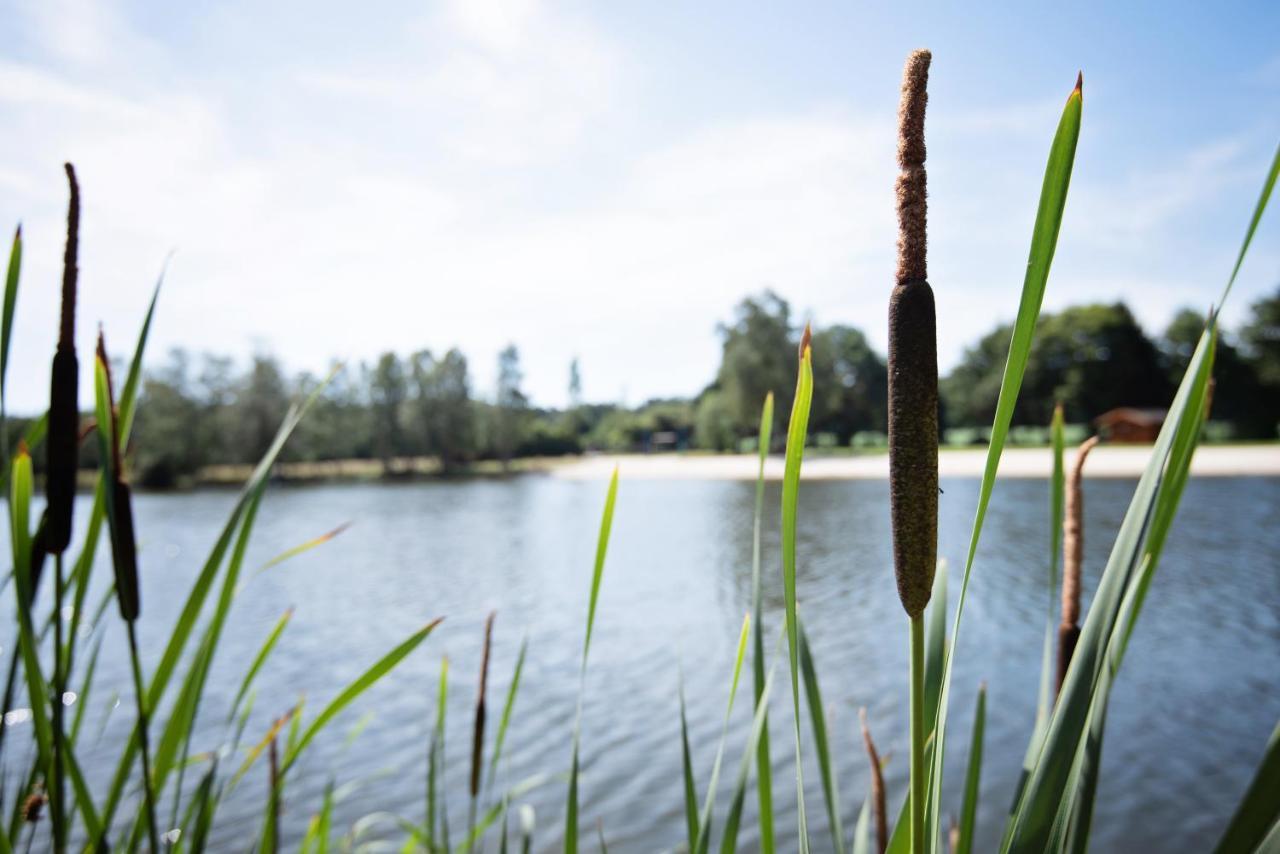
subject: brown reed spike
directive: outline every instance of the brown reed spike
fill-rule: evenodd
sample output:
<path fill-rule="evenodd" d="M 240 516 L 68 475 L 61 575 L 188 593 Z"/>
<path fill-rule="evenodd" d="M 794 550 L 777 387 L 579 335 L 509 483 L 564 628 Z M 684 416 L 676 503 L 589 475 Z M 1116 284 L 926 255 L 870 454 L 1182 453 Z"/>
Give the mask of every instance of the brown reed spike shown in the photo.
<path fill-rule="evenodd" d="M 938 386 L 936 344 L 936 314 L 932 290 L 926 280 L 926 213 L 924 121 L 930 53 L 920 49 L 909 56 L 904 70 L 899 120 L 897 203 L 899 226 L 897 283 L 892 291 L 889 308 L 888 366 L 890 489 L 895 574 L 899 595 L 906 612 L 913 620 L 921 616 L 930 598 L 936 564 L 938 487 Z"/>
<path fill-rule="evenodd" d="M 475 715 L 470 786 L 470 795 L 473 799 L 477 797 L 480 788 L 483 753 L 484 734 L 486 721 L 486 691 L 493 625 L 497 612 L 490 612 L 486 620 Z"/>
<path fill-rule="evenodd" d="M 887 848 L 888 841 L 887 815 L 882 764 L 868 727 L 866 709 L 864 707 L 859 709 L 861 731 L 871 770 L 871 799 L 875 818 L 877 849 L 878 854 L 884 854 Z"/>
<path fill-rule="evenodd" d="M 73 166 L 68 163 L 65 167 L 70 189 L 63 276 L 59 338 L 52 365 L 46 446 L 47 460 L 46 493 L 49 512 L 48 547 L 51 554 L 61 554 L 70 543 L 78 461 L 78 364 L 74 347 L 79 217 L 80 207 L 79 187 Z"/>
<path fill-rule="evenodd" d="M 1092 436 L 1079 446 L 1065 489 L 1063 535 L 1062 615 L 1059 630 L 1057 692 L 1060 692 L 1079 634 L 1083 540 L 1083 469 L 1088 454 L 1100 441 L 1100 437 Z"/>

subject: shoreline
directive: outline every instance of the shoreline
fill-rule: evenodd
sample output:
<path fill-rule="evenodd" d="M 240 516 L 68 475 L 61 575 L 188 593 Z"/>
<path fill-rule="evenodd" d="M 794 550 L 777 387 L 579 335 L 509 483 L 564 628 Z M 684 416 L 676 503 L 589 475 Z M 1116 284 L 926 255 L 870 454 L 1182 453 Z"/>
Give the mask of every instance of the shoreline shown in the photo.
<path fill-rule="evenodd" d="M 626 454 L 584 457 L 548 468 L 551 476 L 569 480 L 607 479 L 616 464 L 624 478 L 639 480 L 756 480 L 759 458 L 754 454 L 726 455 L 673 454 L 659 455 Z M 1191 464 L 1194 477 L 1280 476 L 1280 444 L 1270 443 L 1254 445 L 1212 445 L 1199 447 Z M 888 453 L 854 456 L 810 456 L 803 462 L 802 477 L 806 480 L 859 480 L 888 479 Z M 1093 450 L 1084 469 L 1087 478 L 1137 478 L 1142 474 L 1153 448 L 1149 445 L 1101 446 Z M 1005 448 L 998 475 L 1007 478 L 1048 478 L 1052 471 L 1052 456 L 1049 448 Z M 939 477 L 982 477 L 987 453 L 986 447 L 970 449 L 942 449 L 939 454 Z M 785 466 L 781 455 L 770 455 L 765 466 L 765 480 L 781 480 Z M 1067 450 L 1064 461 L 1068 471 L 1074 462 L 1075 448 Z"/>

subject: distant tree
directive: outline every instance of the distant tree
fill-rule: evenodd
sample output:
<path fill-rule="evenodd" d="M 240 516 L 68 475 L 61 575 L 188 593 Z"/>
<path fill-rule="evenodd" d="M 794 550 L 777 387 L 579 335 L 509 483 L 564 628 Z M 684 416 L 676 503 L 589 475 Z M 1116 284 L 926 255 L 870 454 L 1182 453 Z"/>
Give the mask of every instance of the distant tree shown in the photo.
<path fill-rule="evenodd" d="M 1241 331 L 1241 340 L 1245 355 L 1252 364 L 1260 380 L 1275 393 L 1280 392 L 1280 285 L 1274 293 L 1252 304 L 1250 318 Z"/>
<path fill-rule="evenodd" d="M 1244 358 L 1226 335 L 1222 334 L 1218 339 L 1213 365 L 1214 393 L 1210 419 L 1230 422 L 1238 438 L 1274 438 L 1280 414 L 1280 395 L 1270 393 L 1258 376 L 1254 363 Z M 1160 344 L 1170 382 L 1173 386 L 1180 382 L 1205 326 L 1205 315 L 1192 309 L 1182 309 L 1172 320 L 1162 336 Z"/>
<path fill-rule="evenodd" d="M 697 447 L 713 451 L 729 451 L 736 450 L 738 429 L 725 404 L 724 396 L 720 390 L 712 388 L 703 393 L 696 407 L 694 431 L 694 442 Z"/>
<path fill-rule="evenodd" d="M 1042 426 L 1050 420 L 1055 402 L 1062 401 L 1069 422 L 1085 422 L 1117 406 L 1163 407 L 1169 404 L 1172 390 L 1159 352 L 1123 303 L 1108 305 L 1083 305 L 1040 316 L 1021 392 L 1014 411 L 1013 424 Z M 989 425 L 994 414 L 1010 338 L 1010 327 L 1002 325 L 971 347 L 941 386 L 951 426 Z"/>
<path fill-rule="evenodd" d="M 528 400 L 521 388 L 523 380 L 518 350 L 513 343 L 499 353 L 497 386 L 492 437 L 496 455 L 506 465 L 512 457 L 521 440 L 523 423 Z"/>
<path fill-rule="evenodd" d="M 241 382 L 230 409 L 235 427 L 236 462 L 253 463 L 260 459 L 269 448 L 288 408 L 288 393 L 278 362 L 271 356 L 259 354 L 254 356 L 250 370 Z"/>
<path fill-rule="evenodd" d="M 355 372 L 346 367 L 335 364 L 331 367 L 329 379 L 314 402 L 308 415 L 300 421 L 284 451 L 286 459 L 309 461 L 369 458 L 372 454 L 372 432 L 366 391 Z M 295 379 L 296 396 L 301 399 L 310 396 L 320 384 L 321 379 L 304 372 Z"/>
<path fill-rule="evenodd" d="M 392 458 L 405 453 L 406 447 L 402 422 L 407 394 L 407 384 L 403 367 L 394 352 L 387 352 L 380 357 L 373 370 L 370 380 L 370 398 L 373 434 L 373 449 L 375 454 L 386 466 Z"/>
<path fill-rule="evenodd" d="M 768 391 L 775 393 L 775 412 L 774 435 L 781 435 L 780 427 L 788 416 L 794 391 L 797 356 L 788 303 L 771 290 L 745 299 L 736 307 L 734 321 L 719 328 L 723 342 L 721 363 L 717 377 L 723 407 L 736 436 L 753 435 L 758 427 L 761 408 Z"/>
<path fill-rule="evenodd" d="M 134 433 L 133 452 L 134 473 L 138 483 L 151 488 L 173 487 L 181 479 L 193 475 L 203 462 L 199 434 L 202 406 L 193 396 L 190 378 L 190 356 L 180 348 L 170 351 L 168 364 L 161 370 L 148 373 L 144 378 Z"/>
<path fill-rule="evenodd" d="M 570 362 L 568 390 L 570 408 L 575 410 L 581 406 L 582 402 L 582 387 L 580 371 L 579 359 L 575 357 Z"/>
<path fill-rule="evenodd" d="M 455 471 L 466 464 L 475 450 L 475 414 L 471 397 L 466 357 L 457 348 L 449 350 L 438 362 L 426 350 L 412 356 L 412 377 L 415 388 L 415 425 L 424 441 L 422 449 L 427 453 L 438 457 L 445 472 Z"/>
<path fill-rule="evenodd" d="M 856 431 L 887 431 L 887 371 L 885 362 L 870 346 L 862 332 L 852 327 L 837 325 L 814 332 L 812 342 L 813 353 L 814 391 L 810 430 L 835 434 L 842 445 L 847 444 Z"/>

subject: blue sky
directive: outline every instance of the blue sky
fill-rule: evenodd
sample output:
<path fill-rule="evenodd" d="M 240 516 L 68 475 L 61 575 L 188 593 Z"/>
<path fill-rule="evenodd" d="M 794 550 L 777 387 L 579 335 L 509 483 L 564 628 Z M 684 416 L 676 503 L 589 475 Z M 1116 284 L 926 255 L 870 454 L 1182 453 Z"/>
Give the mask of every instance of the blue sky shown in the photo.
<path fill-rule="evenodd" d="M 1084 129 L 1046 309 L 1087 300 L 1126 300 L 1153 331 L 1185 304 L 1205 309 L 1221 290 L 1280 131 L 1280 5 L 1017 4 L 981 11 L 959 4 L 844 5 L 500 3 L 126 3 L 6 0 L 0 41 L 0 224 L 23 221 L 27 248 L 9 408 L 29 412 L 42 405 L 53 336 L 65 195 L 59 164 L 77 162 L 85 195 L 80 347 L 88 349 L 98 320 L 116 351 L 130 347 L 156 273 L 175 249 L 153 339 L 153 362 L 174 345 L 239 355 L 271 350 L 292 370 L 323 371 L 331 357 L 368 361 L 384 350 L 464 348 L 479 394 L 491 388 L 497 350 L 512 340 L 522 349 L 527 388 L 539 404 L 564 403 L 569 359 L 581 357 L 586 397 L 599 401 L 693 394 L 712 377 L 720 352 L 715 327 L 743 294 L 771 287 L 790 299 L 798 317 L 860 326 L 882 348 L 895 238 L 892 202 L 894 119 L 902 60 L 912 47 L 934 50 L 929 123 L 931 277 L 939 304 L 939 356 L 945 371 L 969 342 L 1014 312 L 1048 143 L 1078 68 L 1085 73 Z M 1280 280 L 1280 216 L 1265 221 L 1225 318 L 1230 325 Z"/>

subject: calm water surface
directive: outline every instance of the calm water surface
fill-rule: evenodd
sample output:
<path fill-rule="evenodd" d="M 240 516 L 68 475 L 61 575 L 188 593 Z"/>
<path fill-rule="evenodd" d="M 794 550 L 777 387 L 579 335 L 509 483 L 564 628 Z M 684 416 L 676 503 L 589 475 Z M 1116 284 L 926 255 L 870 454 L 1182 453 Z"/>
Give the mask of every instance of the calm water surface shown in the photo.
<path fill-rule="evenodd" d="M 270 627 L 287 607 L 297 609 L 281 645 L 259 678 L 247 743 L 302 698 L 310 719 L 344 684 L 431 617 L 448 617 L 424 645 L 339 719 L 307 753 L 287 790 L 283 826 L 288 849 L 295 845 L 331 780 L 341 790 L 337 828 L 381 810 L 422 821 L 427 743 L 441 658 L 450 659 L 449 807 L 454 834 L 465 822 L 470 730 L 484 615 L 497 609 L 490 694 L 493 727 L 520 643 L 530 647 L 501 772 L 505 783 L 567 769 L 590 571 L 605 485 L 529 476 L 503 481 L 278 488 L 269 493 L 251 543 L 246 568 L 345 521 L 353 526 L 333 542 L 261 574 L 249 571 L 217 658 L 192 751 L 213 750 L 226 739 L 225 716 L 244 672 Z M 1095 851 L 1203 851 L 1212 846 L 1249 778 L 1280 712 L 1280 479 L 1200 479 L 1191 484 L 1113 696 L 1094 826 Z M 737 635 L 750 601 L 752 483 L 627 481 L 623 474 L 584 699 L 582 813 L 585 829 L 601 822 L 612 851 L 669 851 L 683 840 L 677 681 L 683 667 L 695 764 L 705 786 L 722 720 Z M 906 624 L 892 584 L 885 482 L 807 482 L 801 490 L 798 595 L 820 671 L 838 769 L 845 827 L 851 828 L 867 790 L 868 770 L 857 728 L 857 709 L 864 705 L 883 754 L 893 813 L 907 786 Z M 985 680 L 990 691 L 977 850 L 995 849 L 1032 724 L 1046 606 L 1047 484 L 1024 479 L 997 485 L 973 577 L 955 670 L 944 809 L 957 813 L 975 690 Z M 144 579 L 142 636 L 150 666 L 234 500 L 232 492 L 202 492 L 137 498 Z M 94 781 L 106 777 L 128 727 L 125 709 L 105 715 L 114 685 L 131 704 L 121 638 L 112 625 L 99 668 L 99 688 L 89 701 L 83 762 Z M 1086 593 L 1093 590 L 1135 482 L 1099 479 L 1086 485 Z M 266 767 L 259 765 L 223 806 L 214 839 L 220 851 L 243 851 L 261 824 Z M 795 819 L 788 692 L 777 691 L 772 722 L 779 839 L 792 848 Z M 963 557 L 979 482 L 968 479 L 943 482 L 939 551 L 957 568 Z M 765 615 L 770 650 L 784 620 L 777 526 L 778 488 L 767 495 Z M 551 850 L 560 842 L 565 785 L 558 779 L 522 797 L 537 810 L 536 849 Z M 734 775 L 749 725 L 749 681 L 744 681 L 729 732 L 724 789 Z M 819 851 L 829 847 L 818 772 L 805 768 L 811 833 Z M 742 851 L 756 848 L 753 812 L 743 820 Z M 366 839 L 391 830 L 386 816 L 365 823 Z"/>

